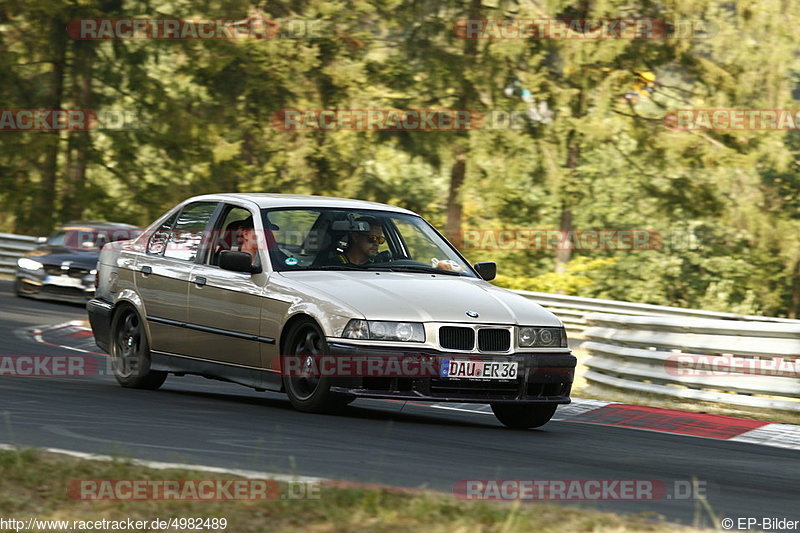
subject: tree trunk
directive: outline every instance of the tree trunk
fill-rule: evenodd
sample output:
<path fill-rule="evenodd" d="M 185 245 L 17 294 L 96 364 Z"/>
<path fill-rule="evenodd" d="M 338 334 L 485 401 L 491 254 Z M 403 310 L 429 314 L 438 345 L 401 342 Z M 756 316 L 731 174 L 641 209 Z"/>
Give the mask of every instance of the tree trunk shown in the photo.
<path fill-rule="evenodd" d="M 800 312 L 800 261 L 796 262 L 792 278 L 791 305 L 788 314 L 788 318 L 797 319 Z"/>
<path fill-rule="evenodd" d="M 71 145 L 75 149 L 70 154 L 68 167 L 69 177 L 62 204 L 62 219 L 79 219 L 83 217 L 84 207 L 84 200 L 83 196 L 85 188 L 88 155 L 92 148 L 91 133 L 87 131 L 71 132 Z M 77 93 L 76 104 L 78 109 L 89 110 L 94 110 L 94 97 L 92 87 L 94 59 L 94 43 L 90 41 L 76 41 L 73 45 L 75 57 L 75 65 L 74 76 Z"/>
<path fill-rule="evenodd" d="M 48 136 L 48 141 L 42 173 L 42 178 L 30 222 L 30 231 L 26 233 L 37 234 L 43 234 L 51 230 L 55 222 L 56 195 L 58 168 L 58 157 L 60 150 L 60 134 L 56 132 L 43 133 Z M 51 84 L 47 107 L 54 110 L 61 109 L 63 96 L 67 38 L 65 25 L 64 21 L 54 17 L 51 25 L 53 50 L 53 69 L 51 75 Z"/>
<path fill-rule="evenodd" d="M 466 176 L 468 143 L 469 131 L 457 133 L 461 139 L 456 140 L 454 152 L 454 162 L 451 168 L 447 207 L 447 217 L 445 232 L 448 238 L 458 249 L 462 245 L 462 229 L 463 201 L 461 191 Z M 470 110 L 471 106 L 477 101 L 478 95 L 471 81 L 463 76 L 463 70 L 460 79 L 460 91 L 458 110 Z M 464 57 L 468 66 L 477 68 L 477 41 L 473 39 L 467 39 L 464 43 Z M 471 0 L 468 10 L 468 19 L 481 19 L 481 0 Z"/>
<path fill-rule="evenodd" d="M 571 241 L 568 234 L 573 230 L 572 217 L 572 209 L 570 203 L 573 199 L 569 196 L 572 189 L 572 184 L 575 178 L 575 172 L 580 159 L 580 142 L 579 135 L 574 129 L 569 133 L 568 144 L 568 151 L 565 166 L 566 181 L 562 185 L 562 193 L 561 210 L 559 226 L 562 244 L 557 251 L 555 263 L 555 273 L 561 273 L 566 272 L 568 263 L 571 259 L 572 254 Z"/>
<path fill-rule="evenodd" d="M 559 229 L 561 236 L 561 244 L 557 250 L 555 266 L 555 273 L 561 273 L 566 272 L 568 264 L 571 258 L 572 253 L 571 242 L 569 238 L 569 232 L 572 231 L 572 211 L 568 204 L 568 200 L 564 199 L 562 202 Z"/>
<path fill-rule="evenodd" d="M 462 243 L 461 227 L 463 207 L 463 203 L 460 193 L 464 182 L 466 171 L 466 156 L 462 151 L 458 151 L 455 157 L 455 161 L 451 169 L 450 183 L 449 188 L 447 206 L 447 219 L 445 229 L 448 238 L 455 247 L 460 248 Z"/>

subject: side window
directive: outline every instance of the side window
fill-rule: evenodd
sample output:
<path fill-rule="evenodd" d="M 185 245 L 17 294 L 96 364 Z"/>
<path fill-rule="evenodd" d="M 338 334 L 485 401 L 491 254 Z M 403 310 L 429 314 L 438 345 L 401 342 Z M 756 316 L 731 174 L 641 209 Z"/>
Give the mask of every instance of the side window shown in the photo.
<path fill-rule="evenodd" d="M 233 206 L 227 206 L 227 209 L 223 216 L 218 219 L 214 233 L 213 246 L 211 247 L 212 253 L 205 258 L 205 262 L 214 265 L 218 265 L 220 253 L 223 251 L 245 251 L 254 255 L 254 260 L 256 255 L 256 250 L 246 249 L 245 242 L 245 231 L 254 228 L 252 213 L 245 208 Z M 257 239 L 254 244 L 257 246 Z"/>
<path fill-rule="evenodd" d="M 196 259 L 201 244 L 204 240 L 206 228 L 217 206 L 217 202 L 199 202 L 184 207 L 177 219 L 169 237 L 164 253 L 165 257 L 191 261 Z"/>
<path fill-rule="evenodd" d="M 147 250 L 147 254 L 159 255 L 163 255 L 172 228 L 179 213 L 175 212 L 155 231 L 148 241 Z"/>

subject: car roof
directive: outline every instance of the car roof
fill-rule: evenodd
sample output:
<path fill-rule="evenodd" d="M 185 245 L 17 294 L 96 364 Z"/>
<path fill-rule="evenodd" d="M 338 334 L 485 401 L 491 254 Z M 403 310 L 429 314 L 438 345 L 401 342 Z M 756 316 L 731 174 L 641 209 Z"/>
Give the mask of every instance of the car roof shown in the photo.
<path fill-rule="evenodd" d="M 191 198 L 190 201 L 210 200 L 223 201 L 231 199 L 246 200 L 257 204 L 259 208 L 278 208 L 299 207 L 320 208 L 318 207 L 387 211 L 417 215 L 412 211 L 391 205 L 361 200 L 310 195 L 263 193 L 220 193 L 199 196 Z"/>
<path fill-rule="evenodd" d="M 133 225 L 121 223 L 102 221 L 82 221 L 70 221 L 63 224 L 56 229 L 69 230 L 73 229 L 76 230 L 97 229 L 138 229 L 138 227 Z"/>

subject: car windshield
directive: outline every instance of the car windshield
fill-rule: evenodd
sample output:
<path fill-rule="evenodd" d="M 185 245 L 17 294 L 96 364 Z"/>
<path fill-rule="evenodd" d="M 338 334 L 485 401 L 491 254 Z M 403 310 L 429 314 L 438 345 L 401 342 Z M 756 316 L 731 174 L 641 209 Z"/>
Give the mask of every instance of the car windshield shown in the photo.
<path fill-rule="evenodd" d="M 52 233 L 47 239 L 46 244 L 50 246 L 64 247 L 75 250 L 96 251 L 100 250 L 106 243 L 131 239 L 140 232 L 128 229 L 106 230 L 101 230 L 90 228 L 62 228 Z"/>
<path fill-rule="evenodd" d="M 399 213 L 363 210 L 327 209 L 294 209 L 266 209 L 262 211 L 265 230 L 265 242 L 275 271 L 320 270 L 369 270 L 443 274 L 457 276 L 476 277 L 464 259 L 421 217 Z"/>

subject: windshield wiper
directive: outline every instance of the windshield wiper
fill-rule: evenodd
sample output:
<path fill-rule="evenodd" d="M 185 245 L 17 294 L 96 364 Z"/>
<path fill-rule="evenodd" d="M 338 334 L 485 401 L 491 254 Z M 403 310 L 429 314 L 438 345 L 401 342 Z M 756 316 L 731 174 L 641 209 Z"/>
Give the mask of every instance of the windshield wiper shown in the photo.
<path fill-rule="evenodd" d="M 303 270 L 343 270 L 366 271 L 383 271 L 388 272 L 392 270 L 387 267 L 374 267 L 369 264 L 360 265 L 348 264 L 341 264 L 339 265 L 323 265 L 315 267 L 310 267 Z"/>
<path fill-rule="evenodd" d="M 401 271 L 414 272 L 438 274 L 462 276 L 461 272 L 448 271 L 433 267 L 422 265 L 393 265 L 388 268 L 392 271 Z"/>
<path fill-rule="evenodd" d="M 313 267 L 309 267 L 303 270 L 357 270 L 364 271 L 364 267 L 350 264 L 343 264 L 337 265 L 321 265 Z"/>

